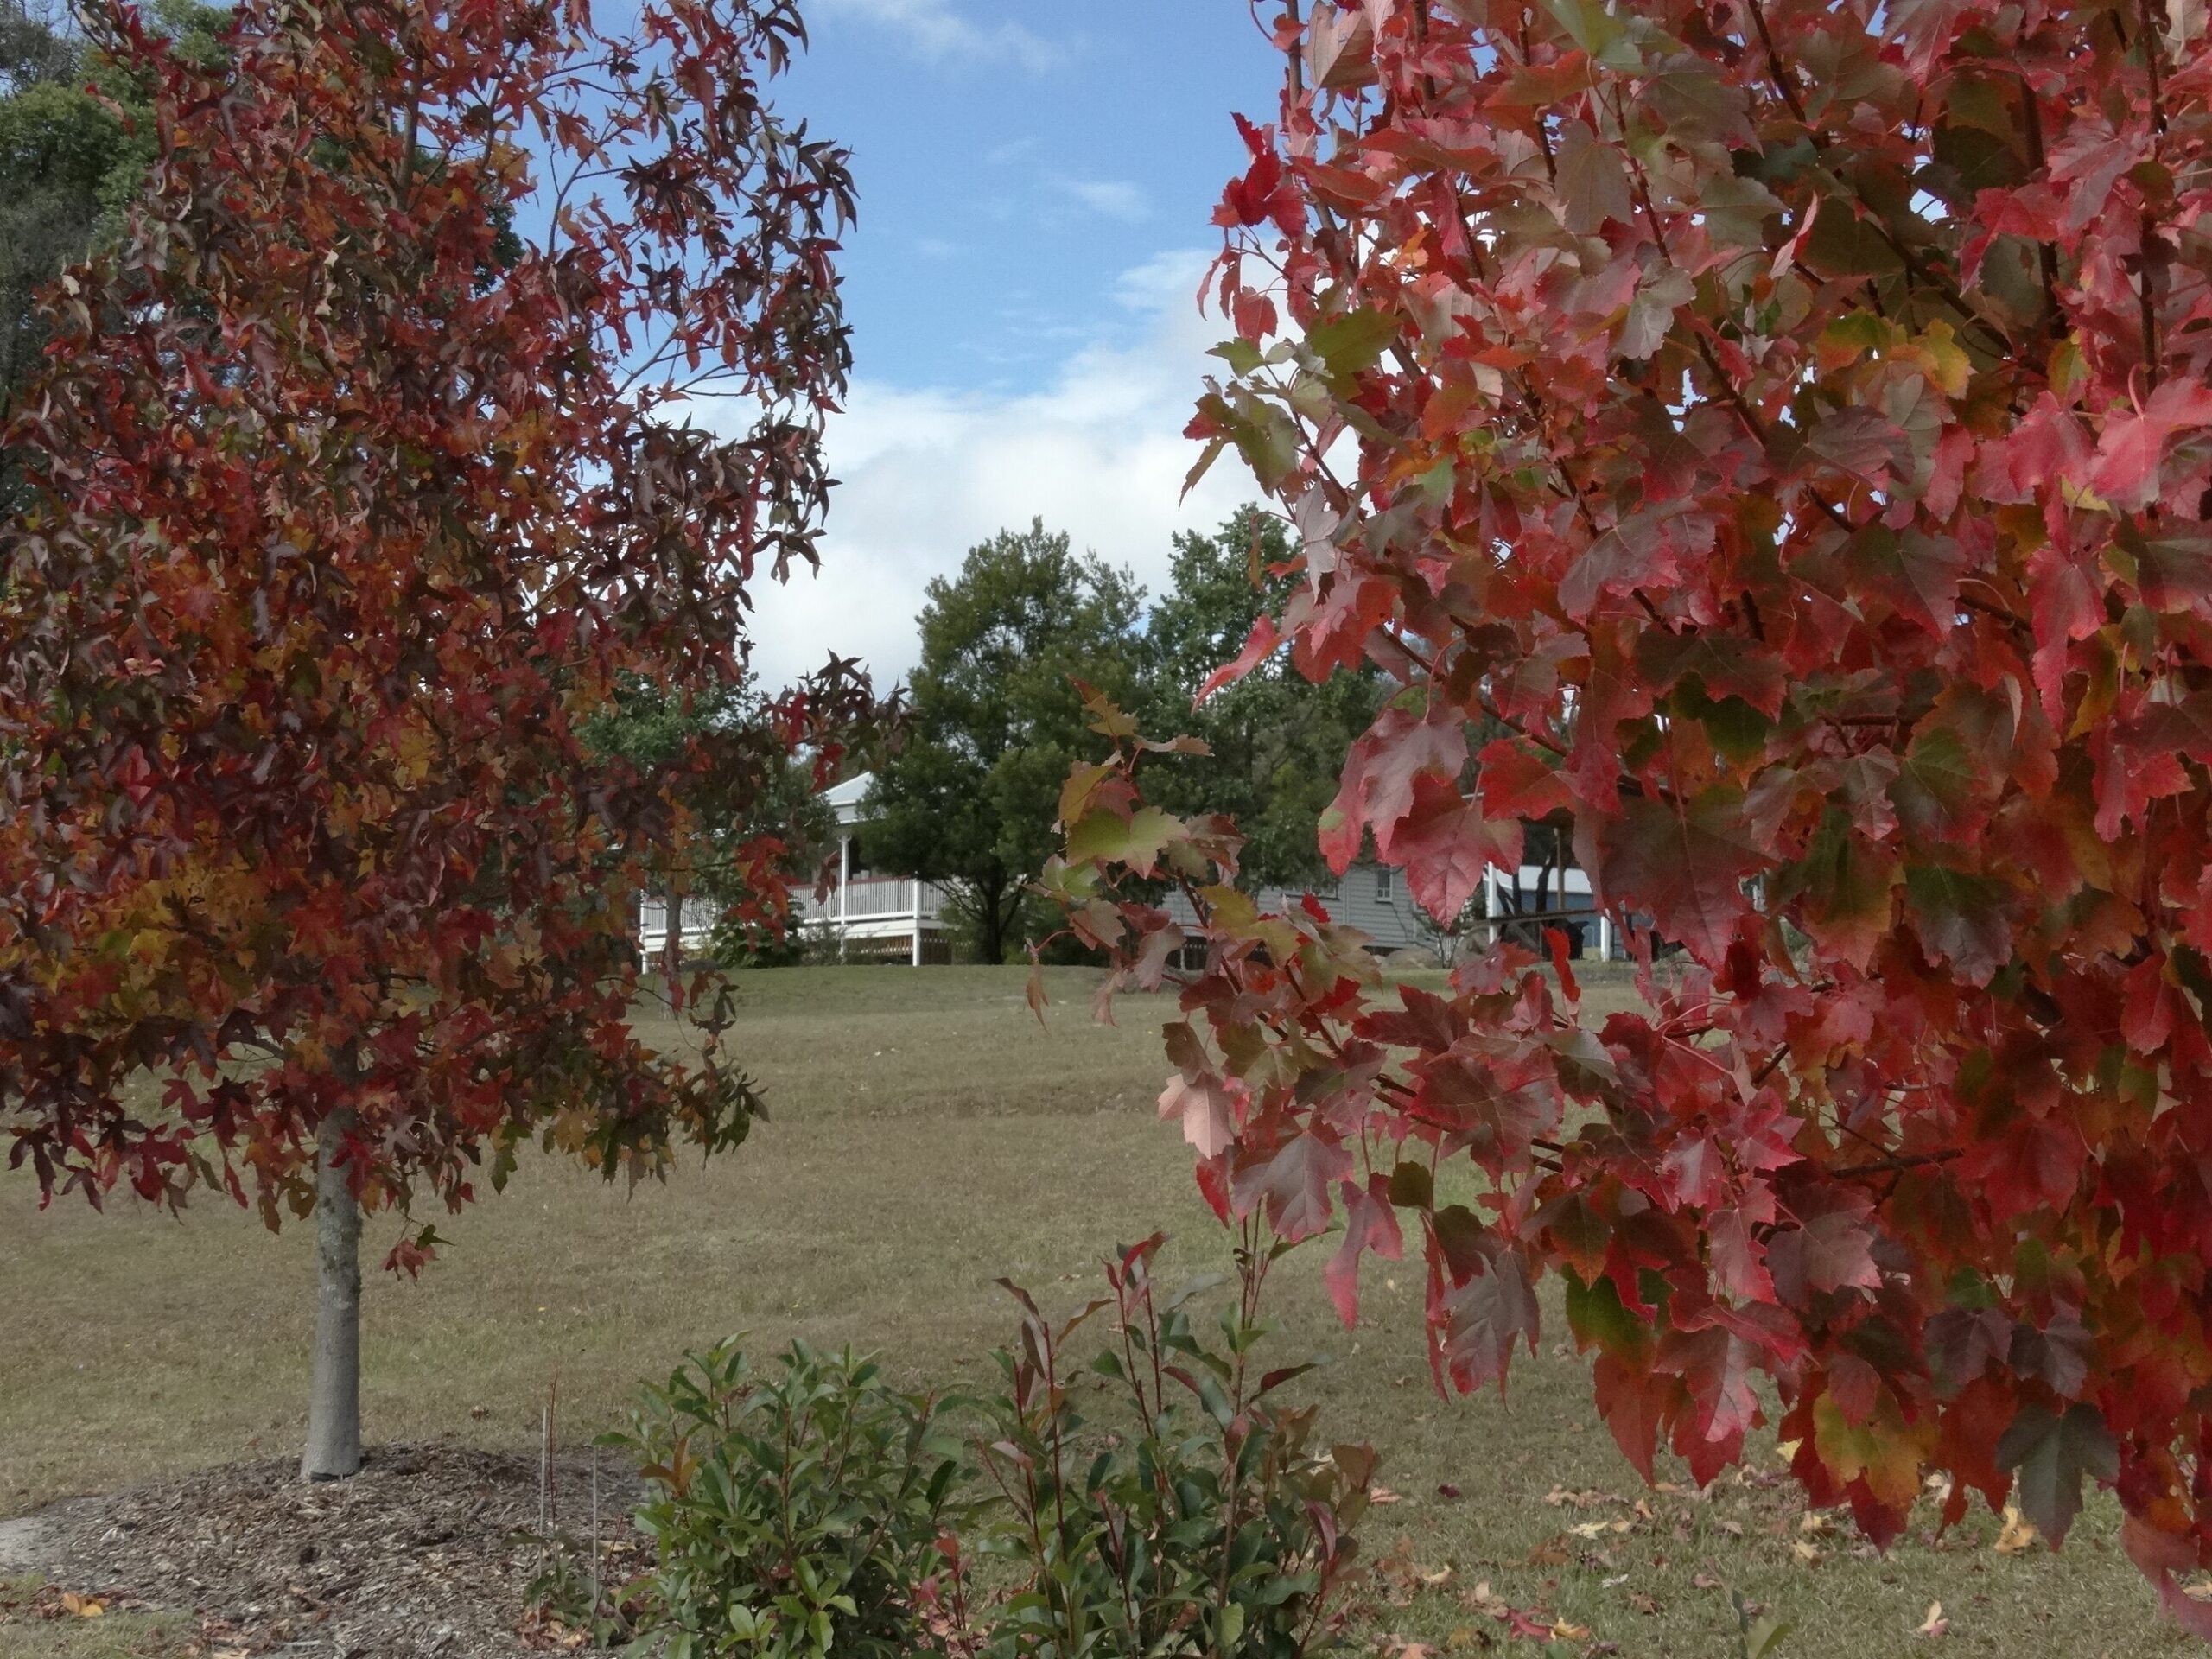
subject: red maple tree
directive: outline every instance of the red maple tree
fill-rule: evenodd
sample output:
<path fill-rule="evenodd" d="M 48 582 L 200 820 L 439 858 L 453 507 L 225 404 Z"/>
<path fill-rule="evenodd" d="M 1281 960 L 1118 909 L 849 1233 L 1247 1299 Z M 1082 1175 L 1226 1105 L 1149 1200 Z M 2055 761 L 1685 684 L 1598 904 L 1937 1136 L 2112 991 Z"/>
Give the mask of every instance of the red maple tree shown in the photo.
<path fill-rule="evenodd" d="M 771 721 L 694 741 L 690 766 L 643 772 L 594 754 L 580 733 L 633 676 L 685 694 L 737 680 L 754 575 L 810 559 L 827 486 L 817 439 L 849 365 L 831 255 L 852 202 L 842 154 L 774 116 L 762 85 L 802 37 L 791 0 L 647 0 L 622 33 L 594 26 L 585 8 L 496 0 L 247 0 L 210 67 L 171 54 L 120 3 L 95 19 L 104 48 L 156 84 L 156 165 L 123 247 L 62 279 L 48 371 L 19 417 L 40 499 L 0 543 L 0 1124 L 46 1192 L 130 1188 L 170 1205 L 208 1185 L 277 1220 L 321 1211 L 321 1306 L 305 1474 L 346 1475 L 357 1466 L 359 1211 L 473 1198 L 531 1135 L 632 1179 L 664 1169 L 677 1136 L 720 1148 L 742 1140 L 755 1102 L 705 1019 L 696 1053 L 655 1052 L 632 1030 L 632 903 L 660 863 L 686 855 L 686 801 L 739 800 L 865 701 L 843 664 L 780 702 Z M 772 835 L 744 849 L 749 920 L 774 924 L 788 899 Z M 418 1267 L 435 1235 L 411 1224 L 391 1262 Z M 684 397 L 723 397 L 711 427 L 683 420 Z"/>
<path fill-rule="evenodd" d="M 1185 944 L 1203 944 L 1162 1109 L 1182 1118 L 1214 1206 L 1297 1237 L 1344 1222 L 1327 1281 L 1350 1320 L 1361 1258 L 1418 1236 L 1437 1382 L 1474 1389 L 1538 1335 L 1537 1280 L 1556 1274 L 1605 1420 L 1639 1470 L 1670 1445 L 1703 1482 L 1738 1457 L 1771 1379 L 1804 1491 L 1887 1541 L 1936 1470 L 1953 1477 L 1945 1516 L 2012 1496 L 2056 1544 L 2092 1478 L 2117 1485 L 2129 1550 L 2194 1628 L 2212 1624 L 2174 1576 L 2212 1559 L 2212 63 L 2201 5 L 1599 0 L 1320 2 L 1275 26 L 1289 66 L 1278 120 L 1243 128 L 1252 160 L 1224 198 L 1217 296 L 1237 331 L 1191 433 L 1238 451 L 1299 531 L 1297 594 L 1224 676 L 1287 644 L 1310 676 L 1366 659 L 1400 688 L 1351 755 L 1323 841 L 1339 869 L 1370 842 L 1440 919 L 1456 916 L 1489 865 L 1516 866 L 1527 823 L 1567 823 L 1597 899 L 1639 955 L 1640 1012 L 1590 1015 L 1556 930 L 1554 974 L 1508 943 L 1459 969 L 1446 995 L 1382 983 L 1364 944 L 1317 907 L 1268 916 L 1233 888 L 1234 829 L 1142 806 L 1140 742 L 1102 708 L 1116 758 L 1070 781 L 1070 858 L 1050 874 L 1080 933 L 1118 953 L 1118 984 L 1158 985 Z M 1201 917 L 1194 938 L 1125 880 L 1179 882 Z"/>

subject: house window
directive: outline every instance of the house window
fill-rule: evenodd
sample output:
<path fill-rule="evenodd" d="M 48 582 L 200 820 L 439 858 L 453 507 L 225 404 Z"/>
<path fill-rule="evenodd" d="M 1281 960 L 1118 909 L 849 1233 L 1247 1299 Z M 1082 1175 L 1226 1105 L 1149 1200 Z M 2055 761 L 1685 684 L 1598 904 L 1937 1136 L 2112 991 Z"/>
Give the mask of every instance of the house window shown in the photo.
<path fill-rule="evenodd" d="M 1395 871 L 1389 867 L 1379 867 L 1375 872 L 1375 896 L 1377 900 L 1387 902 L 1395 897 Z"/>

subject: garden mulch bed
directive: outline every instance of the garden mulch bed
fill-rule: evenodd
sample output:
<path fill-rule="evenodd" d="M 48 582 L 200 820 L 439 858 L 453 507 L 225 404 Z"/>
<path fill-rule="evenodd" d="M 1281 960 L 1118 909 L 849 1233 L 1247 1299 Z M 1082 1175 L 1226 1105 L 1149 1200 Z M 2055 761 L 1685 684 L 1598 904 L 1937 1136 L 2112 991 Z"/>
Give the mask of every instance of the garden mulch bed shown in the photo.
<path fill-rule="evenodd" d="M 361 1473 L 349 1481 L 303 1485 L 291 1460 L 232 1465 L 97 1497 L 68 1500 L 12 1526 L 3 1569 L 43 1575 L 36 1612 L 55 1612 L 62 1598 L 99 1599 L 109 1608 L 191 1611 L 200 1633 L 185 1651 L 218 1659 L 281 1653 L 311 1659 L 489 1659 L 582 1647 L 582 1638 L 525 1606 L 540 1554 L 531 1537 L 541 1522 L 539 1460 L 438 1444 L 374 1447 Z M 556 1472 L 561 1527 L 581 1535 L 589 1528 L 590 1465 L 564 1458 Z M 599 1526 L 608 1535 L 626 1530 L 627 1471 L 604 1467 Z"/>

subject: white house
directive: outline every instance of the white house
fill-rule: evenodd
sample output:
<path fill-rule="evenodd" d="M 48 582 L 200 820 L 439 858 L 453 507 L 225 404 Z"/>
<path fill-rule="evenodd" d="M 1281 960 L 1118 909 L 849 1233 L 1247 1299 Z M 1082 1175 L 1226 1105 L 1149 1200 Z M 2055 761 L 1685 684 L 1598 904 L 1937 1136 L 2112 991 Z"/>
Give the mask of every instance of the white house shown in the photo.
<path fill-rule="evenodd" d="M 870 870 L 861 836 L 863 804 L 873 779 L 867 772 L 828 788 L 821 797 L 835 813 L 839 839 L 837 877 L 833 889 L 823 899 L 808 890 L 795 895 L 795 918 L 800 933 L 836 944 L 841 954 L 906 959 L 918 967 L 946 935 L 943 890 L 933 884 Z M 648 898 L 639 906 L 639 951 L 651 962 L 665 948 L 668 906 L 662 898 Z M 721 912 L 717 905 L 692 897 L 683 903 L 682 940 L 687 949 L 704 946 Z"/>
<path fill-rule="evenodd" d="M 909 876 L 876 872 L 870 868 L 864 837 L 866 798 L 873 782 L 873 773 L 861 773 L 829 788 L 822 798 L 836 814 L 839 839 L 838 874 L 834 889 L 825 898 L 803 893 L 798 905 L 801 927 L 814 937 L 835 943 L 842 953 L 879 957 L 903 954 L 917 967 L 948 937 L 943 888 Z"/>
<path fill-rule="evenodd" d="M 832 786 L 822 797 L 836 815 L 839 837 L 838 875 L 825 898 L 804 892 L 797 898 L 797 919 L 803 933 L 836 947 L 840 955 L 907 961 L 914 966 L 947 955 L 949 934 L 944 891 L 936 884 L 871 868 L 867 859 L 865 804 L 874 775 L 865 772 Z M 1460 931 L 1460 943 L 1487 944 L 1505 925 L 1558 912 L 1585 949 L 1610 958 L 1617 954 L 1617 932 L 1606 918 L 1592 917 L 1589 878 L 1579 868 L 1547 873 L 1534 864 L 1521 870 L 1524 912 L 1512 911 L 1510 886 L 1494 868 L 1486 873 L 1480 914 Z M 1386 866 L 1361 862 L 1338 880 L 1319 884 L 1314 893 L 1334 921 L 1359 929 L 1383 952 L 1434 951 L 1447 943 L 1413 902 L 1402 872 Z M 662 951 L 667 933 L 666 905 L 656 898 L 640 906 L 639 945 L 649 960 Z M 703 945 L 718 914 L 709 900 L 692 899 L 683 905 L 683 938 L 686 945 Z M 1255 895 L 1262 909 L 1285 910 L 1300 903 L 1303 891 L 1265 887 Z M 1188 902 L 1171 893 L 1166 908 L 1186 923 L 1194 918 Z"/>
<path fill-rule="evenodd" d="M 840 836 L 839 878 L 835 889 L 823 899 L 804 894 L 799 909 L 804 928 L 855 955 L 899 955 L 918 966 L 947 939 L 944 892 L 935 884 L 871 869 L 868 861 L 864 808 L 873 774 L 861 774 L 825 791 L 824 799 L 836 811 Z M 1361 930 L 1384 952 L 1436 950 L 1440 931 L 1427 923 L 1409 895 L 1402 873 L 1386 866 L 1362 863 L 1315 893 L 1333 919 Z M 1611 929 L 1600 922 L 1592 928 L 1590 882 L 1580 869 L 1551 873 L 1547 893 L 1537 891 L 1544 872 L 1530 864 L 1521 872 L 1527 916 L 1564 911 L 1566 926 L 1580 929 L 1586 947 L 1611 946 Z M 1510 885 L 1493 871 L 1485 885 L 1484 915 L 1510 921 Z M 1255 895 L 1263 908 L 1281 909 L 1298 905 L 1303 892 L 1268 887 Z M 1187 902 L 1176 893 L 1166 902 L 1170 912 L 1192 920 Z M 1472 931 L 1480 938 L 1494 938 L 1496 928 L 1478 921 Z"/>
<path fill-rule="evenodd" d="M 1341 878 L 1316 884 L 1313 893 L 1334 921 L 1367 934 L 1379 952 L 1451 953 L 1452 943 L 1413 900 L 1403 873 L 1389 866 L 1363 861 L 1352 866 Z M 1524 865 L 1521 872 L 1524 909 L 1516 912 L 1510 903 L 1511 883 L 1494 869 L 1486 873 L 1479 914 L 1463 923 L 1458 943 L 1484 945 L 1514 921 L 1541 922 L 1549 914 L 1562 914 L 1560 924 L 1593 953 L 1612 954 L 1613 930 L 1603 918 L 1593 918 L 1588 876 L 1579 868 L 1548 872 L 1546 891 L 1538 885 L 1548 874 L 1537 865 Z M 1262 911 L 1283 911 L 1300 905 L 1305 890 L 1266 886 L 1254 895 Z M 1181 894 L 1174 893 L 1166 901 L 1168 912 L 1187 925 L 1195 918 L 1192 909 Z"/>

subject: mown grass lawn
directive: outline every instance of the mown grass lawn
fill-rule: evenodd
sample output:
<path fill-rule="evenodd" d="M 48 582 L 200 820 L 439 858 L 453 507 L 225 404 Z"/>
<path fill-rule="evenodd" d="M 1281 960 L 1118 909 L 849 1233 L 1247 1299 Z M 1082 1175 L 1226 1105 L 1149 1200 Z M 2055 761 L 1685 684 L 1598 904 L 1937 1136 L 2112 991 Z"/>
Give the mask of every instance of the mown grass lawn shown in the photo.
<path fill-rule="evenodd" d="M 613 1421 L 640 1377 L 726 1334 L 871 1347 L 917 1382 L 981 1382 L 1010 1326 L 1001 1275 L 1029 1285 L 1048 1306 L 1083 1296 L 1093 1262 L 1116 1243 L 1166 1229 L 1173 1271 L 1217 1265 L 1225 1243 L 1194 1192 L 1185 1148 L 1154 1116 L 1164 1001 L 1124 1000 L 1113 1028 L 1091 1022 L 1089 974 L 1055 973 L 1048 1032 L 1024 1007 L 1022 969 L 859 968 L 756 973 L 743 981 L 742 1044 L 775 1113 L 740 1154 L 632 1194 L 559 1162 L 530 1160 L 505 1193 L 437 1224 L 452 1243 L 417 1284 L 376 1280 L 365 1295 L 365 1412 L 372 1441 L 449 1437 L 498 1447 L 532 1444 L 557 1379 L 561 1438 L 573 1445 Z M 2113 1657 L 2190 1651 L 2120 1552 L 2111 1503 L 2094 1503 L 2062 1555 L 1997 1553 L 1986 1515 L 1938 1540 L 1929 1518 L 1884 1560 L 1841 1528 L 1807 1531 L 1772 1456 L 1700 1497 L 1673 1481 L 1646 1493 L 1598 1420 L 1554 1300 L 1543 1351 L 1516 1362 L 1510 1397 L 1441 1402 L 1430 1391 L 1421 1350 L 1418 1274 L 1370 1268 L 1366 1327 L 1344 1334 L 1326 1310 L 1318 1247 L 1290 1257 L 1274 1281 L 1279 1352 L 1335 1357 L 1306 1382 L 1338 1438 L 1373 1440 L 1398 1501 L 1376 1510 L 1364 1533 L 1403 1603 L 1377 1607 L 1374 1631 L 1472 1652 L 1503 1633 L 1468 1601 L 1478 1586 L 1586 1630 L 1555 1651 L 1705 1656 L 1735 1651 L 1731 1589 L 1796 1621 L 1785 1659 L 1948 1653 Z M 161 1473 L 289 1450 L 302 1429 L 312 1290 L 307 1233 L 268 1236 L 251 1217 L 210 1203 L 180 1221 L 119 1201 L 103 1217 L 71 1204 L 41 1211 L 27 1179 L 0 1176 L 0 1516 Z M 33 1629 L 0 1625 L 0 1659 L 79 1652 Z M 1941 1637 L 1915 1635 L 1937 1600 L 1949 1623 Z M 366 1243 L 378 1257 L 397 1224 L 384 1217 Z"/>

